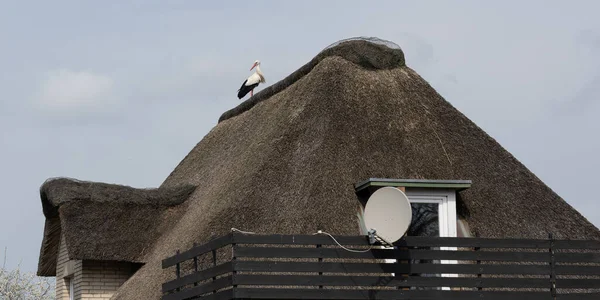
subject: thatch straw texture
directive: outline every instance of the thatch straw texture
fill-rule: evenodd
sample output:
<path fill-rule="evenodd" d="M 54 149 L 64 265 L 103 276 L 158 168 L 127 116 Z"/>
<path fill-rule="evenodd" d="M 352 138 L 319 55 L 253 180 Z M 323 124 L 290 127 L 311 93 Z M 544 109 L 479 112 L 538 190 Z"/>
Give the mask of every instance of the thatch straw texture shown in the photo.
<path fill-rule="evenodd" d="M 174 207 L 184 202 L 195 188 L 190 184 L 172 188 L 150 189 L 137 189 L 125 186 L 101 183 L 77 181 L 73 179 L 59 178 L 46 181 L 42 186 L 40 191 L 44 213 L 46 220 L 38 268 L 38 275 L 47 276 L 54 276 L 56 271 L 56 262 L 61 233 L 65 236 L 69 257 L 73 259 L 106 260 L 136 262 L 145 262 L 143 258 L 157 237 L 165 231 L 176 215 Z"/>

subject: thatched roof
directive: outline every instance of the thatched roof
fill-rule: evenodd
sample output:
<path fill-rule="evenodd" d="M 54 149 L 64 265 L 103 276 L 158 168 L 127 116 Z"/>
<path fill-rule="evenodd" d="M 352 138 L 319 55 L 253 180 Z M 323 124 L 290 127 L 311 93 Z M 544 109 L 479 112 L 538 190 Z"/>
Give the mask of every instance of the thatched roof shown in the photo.
<path fill-rule="evenodd" d="M 405 65 L 405 61 L 404 54 L 396 44 L 376 38 L 362 38 L 358 39 L 349 39 L 336 42 L 328 46 L 310 61 L 282 80 L 262 90 L 236 107 L 226 112 L 219 118 L 219 122 L 223 121 L 236 116 L 248 110 L 259 103 L 282 91 L 312 71 L 315 66 L 325 58 L 335 56 L 341 57 L 348 61 L 361 66 L 362 68 L 370 70 L 385 70 L 394 68 Z"/>
<path fill-rule="evenodd" d="M 175 214 L 168 210 L 184 202 L 194 190 L 194 186 L 187 184 L 171 188 L 147 189 L 139 189 L 119 185 L 81 181 L 64 178 L 46 180 L 40 190 L 43 209 L 46 220 L 37 274 L 41 276 L 55 276 L 58 251 L 61 234 L 64 234 L 70 259 L 109 260 L 141 263 L 145 262 L 144 257 L 157 236 L 163 233 Z"/>
<path fill-rule="evenodd" d="M 233 227 L 258 233 L 309 234 L 321 229 L 334 234 L 359 234 L 356 213 L 357 198 L 353 185 L 369 178 L 472 180 L 472 188 L 460 192 L 458 199 L 461 213 L 473 231 L 484 237 L 529 237 L 544 238 L 552 231 L 557 238 L 585 238 L 600 239 L 600 231 L 570 206 L 494 140 L 446 101 L 422 78 L 404 63 L 404 56 L 399 47 L 388 47 L 363 41 L 349 41 L 329 48 L 304 67 L 273 87 L 264 90 L 221 117 L 221 122 L 211 130 L 181 162 L 164 182 L 160 188 L 176 187 L 185 184 L 197 186 L 173 225 L 160 236 L 145 257 L 146 264 L 121 287 L 115 299 L 159 299 L 161 282 L 173 277 L 173 270 L 161 270 L 161 260 L 175 253 L 177 249 L 188 249 L 194 242 L 203 243 L 213 236 L 225 234 Z"/>

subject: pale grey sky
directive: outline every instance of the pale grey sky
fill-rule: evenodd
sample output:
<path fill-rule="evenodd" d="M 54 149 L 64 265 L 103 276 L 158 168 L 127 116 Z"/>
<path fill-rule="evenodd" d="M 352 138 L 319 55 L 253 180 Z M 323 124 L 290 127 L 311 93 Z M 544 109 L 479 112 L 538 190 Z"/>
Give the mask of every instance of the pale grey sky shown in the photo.
<path fill-rule="evenodd" d="M 21 262 L 26 271 L 36 269 L 44 223 L 38 188 L 49 177 L 62 176 L 142 187 L 157 187 L 184 156 L 215 125 L 221 113 L 239 104 L 236 93 L 254 59 L 258 59 L 270 85 L 297 69 L 330 43 L 353 36 L 375 36 L 398 43 L 406 54 L 407 64 L 425 78 L 438 92 L 494 138 L 593 223 L 600 227 L 600 213 L 595 195 L 600 165 L 600 118 L 600 24 L 599 1 L 363 1 L 210 1 L 0 1 L 0 205 L 0 253 L 7 246 L 9 267 Z"/>

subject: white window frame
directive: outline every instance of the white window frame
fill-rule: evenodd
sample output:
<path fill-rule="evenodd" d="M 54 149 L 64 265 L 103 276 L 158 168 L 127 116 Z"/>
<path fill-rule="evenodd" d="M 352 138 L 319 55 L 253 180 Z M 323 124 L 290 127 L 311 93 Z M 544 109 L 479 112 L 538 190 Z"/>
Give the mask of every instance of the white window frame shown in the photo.
<path fill-rule="evenodd" d="M 72 277 L 70 278 L 69 289 L 70 289 L 69 296 L 70 300 L 74 300 L 75 299 L 74 294 L 74 278 Z"/>
<path fill-rule="evenodd" d="M 413 189 L 408 189 L 405 193 L 411 203 L 435 203 L 439 204 L 438 212 L 440 228 L 439 232 L 441 237 L 457 237 L 457 224 L 456 201 L 456 194 L 454 190 L 450 189 L 433 189 L 415 188 Z M 442 248 L 448 248 L 447 246 Z"/>
<path fill-rule="evenodd" d="M 69 300 L 73 300 L 75 299 L 74 294 L 74 276 L 69 276 L 64 278 L 68 294 L 68 298 Z"/>
<path fill-rule="evenodd" d="M 439 233 L 439 237 L 457 237 L 457 219 L 458 221 L 456 210 L 456 191 L 451 189 L 429 189 L 420 188 L 416 189 L 410 189 L 405 192 L 411 203 L 438 203 L 439 205 L 438 209 L 439 225 L 440 226 Z M 457 260 L 441 260 L 440 264 L 457 264 Z M 440 247 L 440 250 L 452 251 L 456 251 L 457 247 Z M 453 274 L 443 273 L 441 277 L 458 277 L 458 274 Z M 450 287 L 442 287 L 442 290 L 450 290 Z"/>

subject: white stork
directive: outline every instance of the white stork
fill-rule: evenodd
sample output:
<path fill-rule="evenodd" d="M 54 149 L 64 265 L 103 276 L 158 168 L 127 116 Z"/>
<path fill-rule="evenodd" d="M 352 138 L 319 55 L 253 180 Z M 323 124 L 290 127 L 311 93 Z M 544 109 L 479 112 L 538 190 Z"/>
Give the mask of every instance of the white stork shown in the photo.
<path fill-rule="evenodd" d="M 253 89 L 259 85 L 259 83 L 265 83 L 266 81 L 263 74 L 260 69 L 260 61 L 256 60 L 250 70 L 254 69 L 256 66 L 256 71 L 251 76 L 246 79 L 238 91 L 238 98 L 241 99 L 249 92 L 251 93 L 251 98 L 253 95 Z"/>

